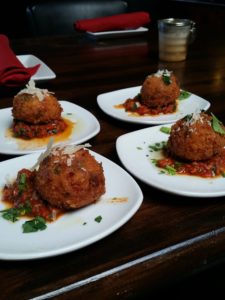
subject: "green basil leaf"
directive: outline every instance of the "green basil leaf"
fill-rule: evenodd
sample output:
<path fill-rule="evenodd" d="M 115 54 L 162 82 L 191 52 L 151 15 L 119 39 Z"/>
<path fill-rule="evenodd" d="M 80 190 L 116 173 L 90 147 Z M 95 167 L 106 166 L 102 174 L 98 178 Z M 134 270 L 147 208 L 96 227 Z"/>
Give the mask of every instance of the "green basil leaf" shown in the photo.
<path fill-rule="evenodd" d="M 212 113 L 211 112 L 212 118 L 212 127 L 214 131 L 218 133 L 223 135 L 224 133 L 225 135 L 225 130 L 224 130 L 222 122 L 218 120 L 214 114 Z"/>
<path fill-rule="evenodd" d="M 149 145 L 148 147 L 150 151 L 150 152 L 155 151 L 159 151 L 163 149 L 167 144 L 167 142 L 165 141 L 161 141 L 163 142 L 152 144 L 154 145 Z"/>
<path fill-rule="evenodd" d="M 192 94 L 186 91 L 182 90 L 180 93 L 179 97 L 177 98 L 180 100 L 184 100 L 190 97 L 191 95 Z"/>
<path fill-rule="evenodd" d="M 19 177 L 19 181 L 18 186 L 20 195 L 25 189 L 26 187 L 26 175 L 25 173 L 21 173 Z"/>
<path fill-rule="evenodd" d="M 176 173 L 176 169 L 175 168 L 168 165 L 168 166 L 165 167 L 165 169 L 169 175 L 175 175 Z"/>
<path fill-rule="evenodd" d="M 37 217 L 31 220 L 27 221 L 22 225 L 23 229 L 23 233 L 27 233 L 36 232 L 40 230 L 45 230 L 47 227 L 45 219 L 39 216 L 37 216 Z"/>
<path fill-rule="evenodd" d="M 166 134 L 170 134 L 171 130 L 171 128 L 170 127 L 166 127 L 164 126 L 160 128 L 160 131 Z"/>
<path fill-rule="evenodd" d="M 169 75 L 165 74 L 163 74 L 162 77 L 164 84 L 168 85 L 171 84 L 171 79 Z"/>
<path fill-rule="evenodd" d="M 2 213 L 2 217 L 7 220 L 13 222 L 19 221 L 18 220 L 20 216 L 20 210 L 16 208 L 10 208 L 5 210 L 0 211 Z"/>
<path fill-rule="evenodd" d="M 100 215 L 96 217 L 95 220 L 98 224 L 99 223 L 102 221 L 102 215 L 101 217 Z"/>

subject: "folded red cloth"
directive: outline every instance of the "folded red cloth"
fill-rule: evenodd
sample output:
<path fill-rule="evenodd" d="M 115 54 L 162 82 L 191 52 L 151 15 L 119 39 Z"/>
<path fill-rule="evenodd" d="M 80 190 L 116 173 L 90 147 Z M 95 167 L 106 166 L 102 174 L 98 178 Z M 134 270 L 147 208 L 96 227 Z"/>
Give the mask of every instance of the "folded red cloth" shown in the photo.
<path fill-rule="evenodd" d="M 74 23 L 74 28 L 79 31 L 84 31 L 97 32 L 114 30 L 118 30 L 135 29 L 141 26 L 146 25 L 150 22 L 150 14 L 147 12 L 134 12 L 132 13 L 127 13 L 110 16 L 90 19 L 85 19 L 79 20 Z"/>
<path fill-rule="evenodd" d="M 28 68 L 24 67 L 20 61 L 18 59 L 10 47 L 8 38 L 4 35 L 0 35 L 0 86 L 11 87 L 16 87 L 23 86 L 28 82 L 32 75 L 36 73 L 40 66 L 39 64 Z"/>

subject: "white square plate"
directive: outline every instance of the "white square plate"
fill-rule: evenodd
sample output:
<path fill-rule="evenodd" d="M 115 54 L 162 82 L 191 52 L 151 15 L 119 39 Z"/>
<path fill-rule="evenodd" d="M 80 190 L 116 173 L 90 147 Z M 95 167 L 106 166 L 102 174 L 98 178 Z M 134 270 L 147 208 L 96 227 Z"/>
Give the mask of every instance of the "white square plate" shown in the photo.
<path fill-rule="evenodd" d="M 70 144 L 79 144 L 83 142 L 88 140 L 96 135 L 100 130 L 100 125 L 96 117 L 87 110 L 73 103 L 66 101 L 59 101 L 63 109 L 62 117 L 69 120 L 74 123 L 74 127 L 71 134 L 68 138 L 67 143 Z M 39 151 L 45 149 L 47 145 L 49 139 L 46 140 L 46 144 L 35 142 L 31 140 L 24 140 L 13 137 L 9 134 L 9 128 L 11 128 L 13 120 L 12 115 L 12 108 L 6 108 L 4 109 L 0 109 L 0 153 L 7 154 L 19 155 L 31 153 Z"/>
<path fill-rule="evenodd" d="M 22 233 L 22 225 L 25 221 L 25 218 L 13 223 L 6 220 L 0 216 L 0 230 L 5 233 L 1 235 L 0 252 L 0 259 L 9 260 L 21 260 L 48 257 L 70 252 L 84 247 L 93 243 L 107 236 L 125 224 L 136 212 L 139 208 L 143 200 L 143 196 L 140 188 L 134 179 L 123 169 L 108 159 L 90 150 L 90 154 L 94 156 L 98 162 L 101 162 L 104 169 L 106 192 L 97 202 L 76 210 L 66 213 L 55 221 L 47 225 L 46 230 L 33 233 Z M 0 162 L 0 187 L 2 188 L 6 183 L 7 178 L 16 178 L 17 173 L 20 169 L 25 168 L 29 169 L 35 164 L 40 154 L 35 153 Z M 99 215 L 103 218 L 100 223 L 94 221 Z M 0 198 L 0 210 L 5 208 Z M 118 201 L 123 198 L 125 201 Z M 115 198 L 119 198 L 117 202 Z"/>
<path fill-rule="evenodd" d="M 16 57 L 20 60 L 19 61 L 25 66 L 23 67 L 31 67 L 35 65 L 40 64 L 40 69 L 39 67 L 38 71 L 30 78 L 36 81 L 55 79 L 56 75 L 45 63 L 35 56 L 33 55 L 20 55 Z"/>
<path fill-rule="evenodd" d="M 149 146 L 158 143 L 167 142 L 169 135 L 160 131 L 161 125 L 147 128 L 131 132 L 123 135 L 118 138 L 116 142 L 116 147 L 119 158 L 128 171 L 142 181 L 149 185 L 164 191 L 184 196 L 197 197 L 216 197 L 225 196 L 225 177 L 207 178 L 203 178 L 195 176 L 181 175 L 176 175 L 162 174 L 160 168 L 156 167 L 152 161 L 152 159 L 156 159 L 161 155 L 161 151 L 154 152 L 149 151 Z M 171 127 L 172 124 L 168 124 L 167 127 Z"/>
<path fill-rule="evenodd" d="M 178 100 L 178 104 L 177 109 L 174 113 L 166 114 L 162 114 L 149 116 L 136 116 L 131 114 L 124 109 L 115 107 L 115 106 L 123 103 L 129 98 L 133 98 L 140 93 L 141 86 L 136 86 L 138 87 L 134 87 L 117 90 L 102 94 L 97 96 L 97 102 L 100 108 L 107 114 L 117 119 L 128 122 L 153 125 L 160 124 L 164 124 L 168 123 L 175 122 L 179 119 L 183 118 L 185 115 L 193 113 L 193 112 L 202 110 L 206 111 L 210 106 L 210 102 L 194 94 L 190 93 L 190 96 L 186 99 L 182 100 Z"/>

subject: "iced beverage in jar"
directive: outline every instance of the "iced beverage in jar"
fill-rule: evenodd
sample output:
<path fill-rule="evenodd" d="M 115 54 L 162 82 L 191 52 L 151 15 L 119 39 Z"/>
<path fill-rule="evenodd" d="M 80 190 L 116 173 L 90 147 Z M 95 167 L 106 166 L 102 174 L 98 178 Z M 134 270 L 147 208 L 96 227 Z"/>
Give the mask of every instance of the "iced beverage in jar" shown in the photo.
<path fill-rule="evenodd" d="M 158 21 L 159 37 L 159 59 L 165 61 L 182 61 L 186 59 L 187 55 L 188 45 L 190 41 L 193 34 L 194 22 L 186 19 L 176 19 L 171 18 Z"/>

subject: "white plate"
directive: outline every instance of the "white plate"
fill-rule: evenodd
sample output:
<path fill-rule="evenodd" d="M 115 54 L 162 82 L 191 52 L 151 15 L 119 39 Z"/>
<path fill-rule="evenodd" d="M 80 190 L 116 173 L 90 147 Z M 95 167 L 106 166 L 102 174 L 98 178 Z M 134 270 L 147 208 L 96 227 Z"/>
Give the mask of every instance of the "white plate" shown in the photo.
<path fill-rule="evenodd" d="M 100 125 L 98 121 L 93 114 L 81 107 L 75 104 L 65 101 L 59 101 L 63 109 L 62 117 L 63 117 L 75 123 L 74 128 L 70 136 L 66 142 L 70 144 L 79 144 L 83 142 L 88 140 L 96 135 L 100 130 Z M 8 134 L 9 129 L 12 125 L 12 121 L 13 121 L 11 112 L 12 108 L 6 108 L 4 109 L 0 109 L 0 153 L 7 154 L 13 154 L 17 155 L 26 154 L 39 151 L 45 149 L 48 141 L 47 139 L 45 146 L 43 143 L 39 145 L 31 140 L 23 140 L 13 137 Z"/>
<path fill-rule="evenodd" d="M 206 110 L 210 107 L 210 103 L 206 100 L 198 96 L 193 94 L 188 98 L 184 100 L 180 100 L 178 105 L 177 112 L 169 114 L 164 114 L 153 116 L 135 116 L 131 115 L 123 109 L 115 108 L 115 105 L 121 104 L 125 102 L 129 98 L 134 98 L 140 92 L 141 86 L 136 86 L 138 87 L 133 87 L 114 91 L 98 95 L 97 98 L 97 102 L 100 108 L 107 114 L 115 118 L 120 120 L 134 123 L 147 124 L 151 125 L 155 124 L 164 124 L 168 123 L 175 122 L 179 119 L 183 118 L 185 115 L 190 114 L 198 110 Z"/>
<path fill-rule="evenodd" d="M 0 230 L 5 233 L 1 235 L 0 252 L 0 259 L 9 260 L 15 260 L 41 258 L 58 255 L 82 248 L 103 238 L 115 231 L 129 220 L 136 212 L 142 203 L 143 197 L 141 190 L 135 181 L 129 174 L 116 164 L 104 157 L 92 151 L 89 152 L 102 164 L 106 180 L 106 192 L 97 203 L 85 207 L 66 214 L 61 217 L 56 221 L 48 225 L 46 230 L 33 233 L 23 234 L 21 226 L 24 220 L 22 220 L 12 223 L 0 217 Z M 35 153 L 8 160 L 0 163 L 0 187 L 3 187 L 6 182 L 6 177 L 15 178 L 18 171 L 22 168 L 29 168 L 34 165 L 39 154 Z M 126 201 L 116 202 L 111 201 L 115 197 L 127 197 Z M 100 215 L 103 220 L 98 224 L 94 219 Z M 0 209 L 5 208 L 0 200 Z"/>
<path fill-rule="evenodd" d="M 30 78 L 36 81 L 47 80 L 53 79 L 57 76 L 56 75 L 45 63 L 35 56 L 33 55 L 19 55 L 17 57 L 22 64 L 26 67 L 31 67 L 35 65 L 40 64 L 38 71 Z"/>
<path fill-rule="evenodd" d="M 163 126 L 156 126 L 147 128 L 123 135 L 118 138 L 116 142 L 117 153 L 121 161 L 128 171 L 129 171 L 135 176 L 147 184 L 167 192 L 185 196 L 200 197 L 217 197 L 225 195 L 225 179 L 223 178 L 206 179 L 195 176 L 175 175 L 160 174 L 160 169 L 155 166 L 151 161 L 152 158 L 156 158 L 157 152 L 149 152 L 148 146 L 160 142 L 168 140 L 169 135 L 161 132 L 160 129 Z M 165 126 L 170 128 L 171 124 Z"/>
<path fill-rule="evenodd" d="M 140 27 L 136 29 L 124 30 L 107 31 L 101 32 L 92 32 L 88 31 L 85 33 L 91 37 L 97 38 L 104 37 L 110 38 L 126 36 L 137 35 L 144 33 L 148 31 L 148 28 L 142 27 Z"/>

